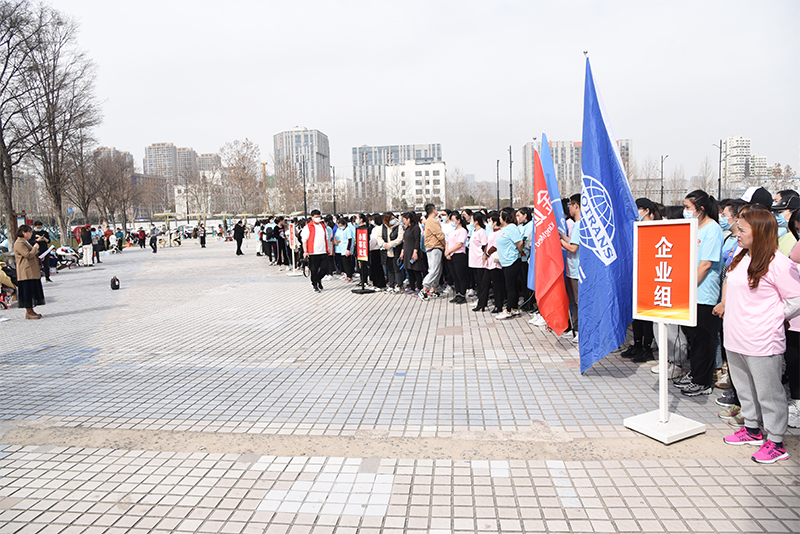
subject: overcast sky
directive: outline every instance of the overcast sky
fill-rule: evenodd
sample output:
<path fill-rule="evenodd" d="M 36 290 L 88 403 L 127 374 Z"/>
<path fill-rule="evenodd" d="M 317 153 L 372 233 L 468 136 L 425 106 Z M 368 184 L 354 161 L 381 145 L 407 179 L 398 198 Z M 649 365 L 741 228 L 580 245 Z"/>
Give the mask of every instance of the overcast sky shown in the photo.
<path fill-rule="evenodd" d="M 522 146 L 545 131 L 550 140 L 581 140 L 584 75 L 584 50 L 588 50 L 594 76 L 617 138 L 632 138 L 634 160 L 668 154 L 665 173 L 682 164 L 688 177 L 696 173 L 706 155 L 717 166 L 718 150 L 711 145 L 731 135 L 751 137 L 753 152 L 799 170 L 800 161 L 800 0 L 580 1 L 341 1 L 142 0 L 120 3 L 95 0 L 52 0 L 54 6 L 80 22 L 79 42 L 98 66 L 97 93 L 103 104 L 104 122 L 97 132 L 101 144 L 132 152 L 140 168 L 145 146 L 158 141 L 193 147 L 198 153 L 215 152 L 227 141 L 248 138 L 260 144 L 263 162 L 270 160 L 273 134 L 300 125 L 327 133 L 338 176 L 350 174 L 352 146 L 439 142 L 448 168 L 458 167 L 479 179 L 494 179 L 497 158 L 501 160 L 501 176 L 508 177 L 508 147 L 512 145 L 515 177 L 522 164 Z"/>

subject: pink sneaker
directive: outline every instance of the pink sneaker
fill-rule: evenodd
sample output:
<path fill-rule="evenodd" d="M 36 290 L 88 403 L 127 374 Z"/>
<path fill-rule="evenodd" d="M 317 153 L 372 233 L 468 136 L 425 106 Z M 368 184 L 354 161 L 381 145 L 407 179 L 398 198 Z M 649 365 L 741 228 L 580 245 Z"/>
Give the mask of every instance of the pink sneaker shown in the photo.
<path fill-rule="evenodd" d="M 774 463 L 780 460 L 787 459 L 789 456 L 786 451 L 785 446 L 777 447 L 775 445 L 771 440 L 767 439 L 759 449 L 752 457 L 752 460 L 758 463 L 769 464 Z"/>
<path fill-rule="evenodd" d="M 738 446 L 747 444 L 757 446 L 761 446 L 764 442 L 763 434 L 760 432 L 755 436 L 750 435 L 745 427 L 742 427 L 733 434 L 724 438 L 723 439 L 726 444 Z"/>

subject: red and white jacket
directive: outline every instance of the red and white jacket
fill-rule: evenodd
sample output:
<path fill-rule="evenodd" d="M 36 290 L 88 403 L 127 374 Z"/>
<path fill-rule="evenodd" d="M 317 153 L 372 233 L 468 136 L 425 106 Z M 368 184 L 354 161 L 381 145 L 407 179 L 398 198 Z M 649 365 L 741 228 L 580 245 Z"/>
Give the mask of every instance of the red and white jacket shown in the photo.
<path fill-rule="evenodd" d="M 310 222 L 301 230 L 301 237 L 304 247 L 304 251 L 310 255 L 323 254 L 331 254 L 331 246 L 326 225 L 322 222 L 318 223 Z"/>

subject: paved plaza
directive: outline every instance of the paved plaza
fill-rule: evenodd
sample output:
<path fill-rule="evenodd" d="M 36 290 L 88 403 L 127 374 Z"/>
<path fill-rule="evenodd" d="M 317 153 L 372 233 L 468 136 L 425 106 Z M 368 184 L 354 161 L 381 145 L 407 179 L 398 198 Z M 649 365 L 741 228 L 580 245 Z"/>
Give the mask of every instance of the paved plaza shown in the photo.
<path fill-rule="evenodd" d="M 754 448 L 725 446 L 721 438 L 733 430 L 717 417 L 716 395 L 686 398 L 670 385 L 670 410 L 706 424 L 706 434 L 667 446 L 623 428 L 623 418 L 657 409 L 657 379 L 649 364 L 636 365 L 613 353 L 581 376 L 577 348 L 521 318 L 503 322 L 440 298 L 425 302 L 407 295 L 350 293 L 356 284 L 334 279 L 317 295 L 306 277 L 288 277 L 255 254 L 255 240 L 246 241 L 245 256 L 235 257 L 235 244 L 212 242 L 203 250 L 191 239 L 178 249 L 129 249 L 118 255 L 103 255 L 101 265 L 59 272 L 46 287 L 42 321 L 24 321 L 24 309 L 0 311 L 0 409 L 0 532 L 101 533 L 190 532 L 420 534 L 564 532 L 800 532 L 800 431 L 791 428 L 786 440 L 791 459 L 766 467 L 750 461 Z M 112 275 L 121 279 L 120 291 L 109 289 Z"/>

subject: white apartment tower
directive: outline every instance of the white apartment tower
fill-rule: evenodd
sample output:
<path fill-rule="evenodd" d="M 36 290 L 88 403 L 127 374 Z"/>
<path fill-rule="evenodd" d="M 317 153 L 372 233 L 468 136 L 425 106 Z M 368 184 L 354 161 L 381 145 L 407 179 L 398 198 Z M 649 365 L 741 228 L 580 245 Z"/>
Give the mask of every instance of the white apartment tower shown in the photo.
<path fill-rule="evenodd" d="M 174 181 L 177 175 L 178 169 L 178 158 L 177 147 L 172 143 L 155 143 L 145 148 L 145 155 L 143 169 L 145 175 L 160 176 L 167 178 Z"/>
<path fill-rule="evenodd" d="M 422 210 L 427 203 L 433 203 L 440 207 L 446 205 L 446 168 L 445 163 L 440 161 L 430 162 L 419 162 L 412 160 L 407 160 L 404 164 L 386 165 L 383 170 L 385 189 L 386 208 L 393 210 L 403 210 L 407 209 Z"/>
<path fill-rule="evenodd" d="M 278 133 L 273 136 L 274 152 L 277 162 L 287 162 L 299 173 L 305 173 L 307 184 L 324 183 L 330 182 L 330 152 L 328 136 L 317 130 L 310 130 L 304 127 L 296 127 L 291 130 Z"/>

